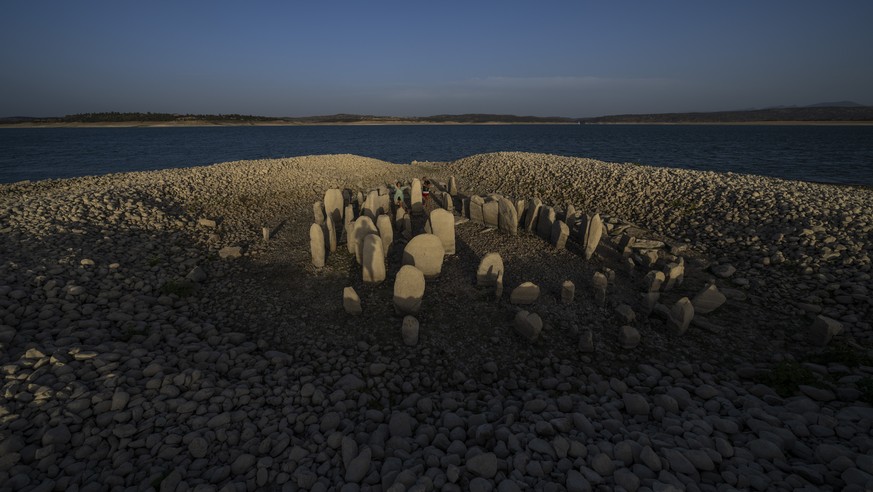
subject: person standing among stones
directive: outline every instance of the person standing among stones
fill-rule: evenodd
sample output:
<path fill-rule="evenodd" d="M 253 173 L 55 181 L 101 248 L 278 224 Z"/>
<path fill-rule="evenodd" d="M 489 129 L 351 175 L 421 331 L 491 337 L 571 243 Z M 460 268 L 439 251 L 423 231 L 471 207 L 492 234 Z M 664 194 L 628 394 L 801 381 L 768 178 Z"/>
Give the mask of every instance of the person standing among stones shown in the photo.
<path fill-rule="evenodd" d="M 404 190 L 409 187 L 402 186 L 401 182 L 397 181 L 395 185 L 394 192 L 393 196 L 395 205 L 398 209 L 402 208 L 408 212 L 406 205 L 405 206 Z"/>
<path fill-rule="evenodd" d="M 426 209 L 428 205 L 429 201 L 431 182 L 425 177 L 423 177 L 422 194 L 423 207 Z"/>

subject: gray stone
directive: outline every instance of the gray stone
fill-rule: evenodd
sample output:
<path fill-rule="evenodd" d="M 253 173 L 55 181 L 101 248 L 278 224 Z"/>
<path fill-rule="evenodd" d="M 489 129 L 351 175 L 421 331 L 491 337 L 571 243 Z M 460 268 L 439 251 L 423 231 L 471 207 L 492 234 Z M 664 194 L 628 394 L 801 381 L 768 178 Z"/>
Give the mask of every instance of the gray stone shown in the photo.
<path fill-rule="evenodd" d="M 341 190 L 337 189 L 329 189 L 325 192 L 323 201 L 326 215 L 333 221 L 336 226 L 343 223 L 344 204 L 345 202 Z"/>
<path fill-rule="evenodd" d="M 410 189 L 410 196 L 411 212 L 414 214 L 421 214 L 423 211 L 422 190 L 422 186 L 421 181 L 417 178 L 413 178 Z"/>
<path fill-rule="evenodd" d="M 565 249 L 567 240 L 568 240 L 570 232 L 568 225 L 564 222 L 560 220 L 556 220 L 553 224 L 550 239 L 551 244 L 557 249 Z"/>
<path fill-rule="evenodd" d="M 393 241 L 393 229 L 390 217 L 384 214 L 382 214 L 377 217 L 376 224 L 382 244 L 383 255 L 387 256 Z"/>
<path fill-rule="evenodd" d="M 665 281 L 662 286 L 662 291 L 668 291 L 681 285 L 684 279 L 684 261 L 680 257 L 680 261 L 676 263 L 671 263 L 666 266 L 664 271 L 665 277 Z"/>
<path fill-rule="evenodd" d="M 498 464 L 496 455 L 493 453 L 482 453 L 467 460 L 466 465 L 466 469 L 473 474 L 486 478 L 492 478 L 497 474 Z"/>
<path fill-rule="evenodd" d="M 537 339 L 542 329 L 542 321 L 538 314 L 525 311 L 520 311 L 515 318 L 515 330 L 531 342 Z"/>
<path fill-rule="evenodd" d="M 625 325 L 620 327 L 619 332 L 619 341 L 622 347 L 628 349 L 636 348 L 640 342 L 640 333 L 634 326 Z"/>
<path fill-rule="evenodd" d="M 537 235 L 547 241 L 551 241 L 552 228 L 556 220 L 556 213 L 553 207 L 544 205 L 539 208 L 539 214 L 537 220 Z"/>
<path fill-rule="evenodd" d="M 395 278 L 394 287 L 394 295 L 393 299 L 395 311 L 398 315 L 409 314 L 415 314 L 419 311 L 424 293 L 426 284 L 424 275 L 419 269 L 411 265 L 405 265 L 400 268 Z"/>
<path fill-rule="evenodd" d="M 449 177 L 448 186 L 448 193 L 452 194 L 453 195 L 457 195 L 459 192 L 459 190 L 455 176 L 451 176 Z"/>
<path fill-rule="evenodd" d="M 198 221 L 198 225 L 199 225 L 206 228 L 215 228 L 217 224 L 215 220 L 204 218 L 200 218 Z"/>
<path fill-rule="evenodd" d="M 325 245 L 324 234 L 321 224 L 313 223 L 310 228 L 310 246 L 312 263 L 316 268 L 320 268 L 324 267 L 326 254 Z"/>
<path fill-rule="evenodd" d="M 186 279 L 190 280 L 193 282 L 201 283 L 207 279 L 207 275 L 205 271 L 200 267 L 196 266 L 186 275 Z"/>
<path fill-rule="evenodd" d="M 253 455 L 246 453 L 239 456 L 235 459 L 231 465 L 231 473 L 235 476 L 242 476 L 246 474 L 255 464 L 257 462 L 257 458 Z"/>
<path fill-rule="evenodd" d="M 480 224 L 485 224 L 484 211 L 485 200 L 480 196 L 474 195 L 469 198 L 469 217 L 471 221 Z"/>
<path fill-rule="evenodd" d="M 346 482 L 359 483 L 366 477 L 369 470 L 372 458 L 372 452 L 369 447 L 365 447 L 356 457 L 352 459 L 346 468 L 345 477 Z"/>
<path fill-rule="evenodd" d="M 561 300 L 563 304 L 570 304 L 573 302 L 575 293 L 575 286 L 573 282 L 569 280 L 565 280 L 562 284 L 561 293 Z"/>
<path fill-rule="evenodd" d="M 537 223 L 542 203 L 539 198 L 533 198 L 528 200 L 525 211 L 524 222 L 525 231 L 532 232 L 537 228 Z"/>
<path fill-rule="evenodd" d="M 488 198 L 483 205 L 483 216 L 484 224 L 489 227 L 498 228 L 499 226 L 499 202 L 496 200 Z"/>
<path fill-rule="evenodd" d="M 650 407 L 644 396 L 635 393 L 625 392 L 622 397 L 627 413 L 634 416 L 644 416 L 649 414 Z"/>
<path fill-rule="evenodd" d="M 442 241 L 436 235 L 430 234 L 421 234 L 412 238 L 404 249 L 402 261 L 402 265 L 412 265 L 419 269 L 424 274 L 425 278 L 430 279 L 438 277 L 441 272 L 444 254 L 444 249 Z"/>
<path fill-rule="evenodd" d="M 519 221 L 517 208 L 508 198 L 501 198 L 498 202 L 498 229 L 511 235 L 517 235 Z"/>
<path fill-rule="evenodd" d="M 621 303 L 617 306 L 615 312 L 617 321 L 621 324 L 629 324 L 636 320 L 636 315 L 633 309 L 629 305 Z"/>
<path fill-rule="evenodd" d="M 777 460 L 785 460 L 785 456 L 779 447 L 774 443 L 768 440 L 762 439 L 756 439 L 749 442 L 748 447 L 749 449 L 755 457 L 770 461 Z"/>
<path fill-rule="evenodd" d="M 481 287 L 492 287 L 496 285 L 499 275 L 503 273 L 504 269 L 502 258 L 499 253 L 493 252 L 485 255 L 478 266 L 477 273 L 477 285 Z"/>
<path fill-rule="evenodd" d="M 364 283 L 378 283 L 384 281 L 386 277 L 386 273 L 385 256 L 382 250 L 382 238 L 377 234 L 371 234 L 363 237 L 362 248 L 362 278 Z"/>
<path fill-rule="evenodd" d="M 723 264 L 721 265 L 715 265 L 710 268 L 713 274 L 721 278 L 728 278 L 732 276 L 736 272 L 736 268 L 732 265 L 728 264 Z"/>
<path fill-rule="evenodd" d="M 385 200 L 381 198 L 378 190 L 371 190 L 368 194 L 366 199 L 361 209 L 362 215 L 369 217 L 374 223 L 378 216 L 387 213 L 387 209 L 383 206 Z"/>
<path fill-rule="evenodd" d="M 810 326 L 809 331 L 809 338 L 812 343 L 819 346 L 824 346 L 828 344 L 833 337 L 841 333 L 843 329 L 842 323 L 826 316 L 818 315 Z"/>
<path fill-rule="evenodd" d="M 324 224 L 325 218 L 324 206 L 321 201 L 317 201 L 313 203 L 313 215 L 314 223 L 320 225 Z"/>
<path fill-rule="evenodd" d="M 425 226 L 425 231 L 438 237 L 442 243 L 445 254 L 455 254 L 456 243 L 455 242 L 455 223 L 453 214 L 443 209 L 437 209 L 430 213 Z"/>
<path fill-rule="evenodd" d="M 670 310 L 667 322 L 668 326 L 676 332 L 682 334 L 687 330 L 694 316 L 694 307 L 690 300 L 685 296 L 677 301 L 675 305 Z"/>
<path fill-rule="evenodd" d="M 590 259 L 594 254 L 599 243 L 603 232 L 603 225 L 599 213 L 592 216 L 587 215 L 583 217 L 582 224 L 580 229 L 581 235 L 581 243 L 584 249 L 584 254 L 586 259 Z"/>
<path fill-rule="evenodd" d="M 540 288 L 535 284 L 531 282 L 524 282 L 513 290 L 511 294 L 510 301 L 513 304 L 533 304 L 538 300 L 540 293 Z"/>
<path fill-rule="evenodd" d="M 336 251 L 337 247 L 337 243 L 336 228 L 335 224 L 332 219 L 330 220 L 325 220 L 325 225 L 324 223 L 326 234 L 325 233 L 328 251 L 332 253 Z"/>
<path fill-rule="evenodd" d="M 608 283 L 607 277 L 602 272 L 596 272 L 593 274 L 592 281 L 593 295 L 596 303 L 601 306 L 605 305 L 606 294 Z"/>
<path fill-rule="evenodd" d="M 355 254 L 356 250 L 356 244 L 353 237 L 354 229 L 356 223 L 353 206 L 350 204 L 345 206 L 344 219 L 344 230 L 346 239 L 347 249 L 350 254 Z"/>
<path fill-rule="evenodd" d="M 229 259 L 238 258 L 242 256 L 242 248 L 239 246 L 227 246 L 220 249 L 218 253 L 220 258 L 225 259 Z"/>
<path fill-rule="evenodd" d="M 420 326 L 418 321 L 415 317 L 408 315 L 404 317 L 401 328 L 401 335 L 405 345 L 409 346 L 413 346 L 418 343 Z"/>
<path fill-rule="evenodd" d="M 378 236 L 379 232 L 372 219 L 366 215 L 361 215 L 354 223 L 353 232 L 349 240 L 354 243 L 354 250 L 357 263 L 362 265 L 363 255 L 363 240 L 366 236 L 374 234 Z"/>
<path fill-rule="evenodd" d="M 726 297 L 720 292 L 715 284 L 710 284 L 695 296 L 691 301 L 696 314 L 708 314 L 720 307 L 726 301 Z"/>
<path fill-rule="evenodd" d="M 60 445 L 66 444 L 71 441 L 72 435 L 68 427 L 63 424 L 58 425 L 58 426 L 47 429 L 42 436 L 42 445 L 47 446 L 55 444 Z"/>
<path fill-rule="evenodd" d="M 362 310 L 360 298 L 353 287 L 349 286 L 344 288 L 343 293 L 343 305 L 344 309 L 348 314 L 357 315 L 362 313 Z"/>
<path fill-rule="evenodd" d="M 648 292 L 656 292 L 660 291 L 662 285 L 666 278 L 665 274 L 660 271 L 650 270 L 646 275 L 643 280 L 643 285 L 644 289 Z"/>

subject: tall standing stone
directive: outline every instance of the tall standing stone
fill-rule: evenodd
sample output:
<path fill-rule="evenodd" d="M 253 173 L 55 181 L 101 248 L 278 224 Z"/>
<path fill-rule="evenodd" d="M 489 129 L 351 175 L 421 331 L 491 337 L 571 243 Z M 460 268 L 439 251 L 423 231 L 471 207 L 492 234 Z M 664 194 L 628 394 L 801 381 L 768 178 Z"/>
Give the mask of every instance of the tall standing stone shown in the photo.
<path fill-rule="evenodd" d="M 335 252 L 337 248 L 337 242 L 336 227 L 334 221 L 329 215 L 326 219 L 324 224 L 325 228 L 328 247 L 331 253 Z"/>
<path fill-rule="evenodd" d="M 605 303 L 606 295 L 608 284 L 608 279 L 602 272 L 594 272 L 592 280 L 593 294 L 596 303 L 602 307 Z"/>
<path fill-rule="evenodd" d="M 425 231 L 435 235 L 441 240 L 445 254 L 455 254 L 456 243 L 455 238 L 455 226 L 453 214 L 443 209 L 437 209 L 430 213 L 425 226 Z"/>
<path fill-rule="evenodd" d="M 565 249 L 567 241 L 569 237 L 569 228 L 565 222 L 560 220 L 556 220 L 553 225 L 552 228 L 550 240 L 551 244 L 557 249 Z"/>
<path fill-rule="evenodd" d="M 499 200 L 489 199 L 483 204 L 483 219 L 486 226 L 495 228 L 499 227 Z"/>
<path fill-rule="evenodd" d="M 442 192 L 442 201 L 443 201 L 442 205 L 444 209 L 450 212 L 454 212 L 454 199 L 452 195 L 448 192 Z"/>
<path fill-rule="evenodd" d="M 501 198 L 498 203 L 498 229 L 511 235 L 517 235 L 518 225 L 519 221 L 517 208 L 513 202 L 505 198 Z"/>
<path fill-rule="evenodd" d="M 343 293 L 343 305 L 344 309 L 348 314 L 357 315 L 362 313 L 361 303 L 360 298 L 353 287 L 349 286 L 344 288 Z"/>
<path fill-rule="evenodd" d="M 344 222 L 344 228 L 348 252 L 351 254 L 355 254 L 355 244 L 353 236 L 355 220 L 353 208 L 351 204 L 345 205 Z"/>
<path fill-rule="evenodd" d="M 572 204 L 568 204 L 567 209 L 565 215 L 565 222 L 571 226 L 575 224 L 576 216 L 576 212 L 575 208 Z"/>
<path fill-rule="evenodd" d="M 324 201 L 325 212 L 327 217 L 331 218 L 336 225 L 342 224 L 344 208 L 344 200 L 342 192 L 338 189 L 329 189 L 325 192 Z"/>
<path fill-rule="evenodd" d="M 402 339 L 405 345 L 412 346 L 418 344 L 420 328 L 419 321 L 414 317 L 410 315 L 406 315 L 402 321 L 401 332 Z"/>
<path fill-rule="evenodd" d="M 395 311 L 398 315 L 407 314 L 416 314 L 420 309 L 422 300 L 425 290 L 426 283 L 423 273 L 417 268 L 411 265 L 405 265 L 400 268 L 395 278 L 393 299 Z"/>
<path fill-rule="evenodd" d="M 386 277 L 386 273 L 385 258 L 382 249 L 382 238 L 377 234 L 369 234 L 362 239 L 362 277 L 364 283 L 378 283 L 384 281 Z"/>
<path fill-rule="evenodd" d="M 561 295 L 561 299 L 563 304 L 569 304 L 573 301 L 575 293 L 575 286 L 573 282 L 569 280 L 567 280 L 562 283 Z"/>
<path fill-rule="evenodd" d="M 537 227 L 537 223 L 540 212 L 540 208 L 542 207 L 542 201 L 538 198 L 532 198 L 528 200 L 526 207 L 524 221 L 524 229 L 529 232 L 534 232 Z"/>
<path fill-rule="evenodd" d="M 379 232 L 372 220 L 367 215 L 361 215 L 355 222 L 352 236 L 352 240 L 354 241 L 356 260 L 359 264 L 362 264 L 362 256 L 363 240 L 367 235 L 374 234 L 378 236 Z"/>
<path fill-rule="evenodd" d="M 540 206 L 539 215 L 537 221 L 537 235 L 548 242 L 551 238 L 552 227 L 556 219 L 556 214 L 554 208 L 550 206 Z"/>
<path fill-rule="evenodd" d="M 404 238 L 410 239 L 412 236 L 412 228 L 411 219 L 407 211 L 403 208 L 399 208 L 396 212 L 395 224 L 397 224 L 398 232 L 402 234 Z"/>
<path fill-rule="evenodd" d="M 458 185 L 454 176 L 450 176 L 449 178 L 448 185 L 448 191 L 450 194 L 455 195 L 459 193 Z"/>
<path fill-rule="evenodd" d="M 482 259 L 477 270 L 477 286 L 484 287 L 492 287 L 496 285 L 498 278 L 504 271 L 504 264 L 499 253 L 493 252 L 485 255 Z"/>
<path fill-rule="evenodd" d="M 386 257 L 393 242 L 393 227 L 389 216 L 385 214 L 382 214 L 377 217 L 376 226 L 380 237 L 382 241 L 383 253 Z"/>
<path fill-rule="evenodd" d="M 694 308 L 692 303 L 686 296 L 677 301 L 675 305 L 670 310 L 667 325 L 672 329 L 682 335 L 688 328 L 694 316 Z"/>
<path fill-rule="evenodd" d="M 368 193 L 362 209 L 362 214 L 366 215 L 375 221 L 378 216 L 386 212 L 384 208 L 383 208 L 378 190 L 373 190 Z"/>
<path fill-rule="evenodd" d="M 523 229 L 524 225 L 524 215 L 526 210 L 527 202 L 525 199 L 514 199 L 510 201 L 515 205 L 518 222 L 518 227 Z"/>
<path fill-rule="evenodd" d="M 585 215 L 581 228 L 582 236 L 582 245 L 584 249 L 585 259 L 590 259 L 593 255 L 601 239 L 603 228 L 602 220 L 599 214 L 595 214 L 592 216 Z"/>
<path fill-rule="evenodd" d="M 422 191 L 422 186 L 420 180 L 416 178 L 412 180 L 410 191 L 410 196 L 411 210 L 413 214 L 420 214 L 423 212 Z"/>
<path fill-rule="evenodd" d="M 318 224 L 320 225 L 324 223 L 325 219 L 324 207 L 321 201 L 317 201 L 313 203 L 313 213 L 314 223 Z"/>
<path fill-rule="evenodd" d="M 678 262 L 674 262 L 667 265 L 664 270 L 665 281 L 661 288 L 666 292 L 681 285 L 684 279 L 684 260 L 680 257 Z"/>
<path fill-rule="evenodd" d="M 402 264 L 407 265 L 412 265 L 421 270 L 425 277 L 429 279 L 438 277 L 441 271 L 444 254 L 444 248 L 441 240 L 436 235 L 430 234 L 419 234 L 411 239 L 404 249 L 403 255 Z"/>
<path fill-rule="evenodd" d="M 469 200 L 469 217 L 471 221 L 480 224 L 485 224 L 484 211 L 485 200 L 482 197 L 477 195 L 472 195 Z"/>
<path fill-rule="evenodd" d="M 310 244 L 312 263 L 316 268 L 322 268 L 325 264 L 325 244 L 324 233 L 321 225 L 315 223 L 310 226 Z"/>

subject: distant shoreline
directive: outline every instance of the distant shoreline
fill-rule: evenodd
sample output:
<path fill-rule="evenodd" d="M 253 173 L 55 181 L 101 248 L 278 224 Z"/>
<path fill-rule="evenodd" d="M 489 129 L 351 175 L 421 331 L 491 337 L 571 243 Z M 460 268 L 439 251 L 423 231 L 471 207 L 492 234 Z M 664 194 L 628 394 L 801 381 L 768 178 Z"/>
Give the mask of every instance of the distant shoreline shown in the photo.
<path fill-rule="evenodd" d="M 625 126 L 630 125 L 665 126 L 699 126 L 703 125 L 714 126 L 873 126 L 873 121 L 765 121 L 743 122 L 587 122 L 582 124 L 566 122 L 441 122 L 394 120 L 339 122 L 293 122 L 271 121 L 229 122 L 215 122 L 199 120 L 197 121 L 163 122 L 143 121 L 117 122 L 100 122 L 90 123 L 80 122 L 58 123 L 32 123 L 28 122 L 12 123 L 0 123 L 0 129 L 9 128 L 170 128 L 235 127 L 252 126 L 263 127 L 296 126 L 449 126 L 472 125 L 480 126 L 525 125 Z"/>

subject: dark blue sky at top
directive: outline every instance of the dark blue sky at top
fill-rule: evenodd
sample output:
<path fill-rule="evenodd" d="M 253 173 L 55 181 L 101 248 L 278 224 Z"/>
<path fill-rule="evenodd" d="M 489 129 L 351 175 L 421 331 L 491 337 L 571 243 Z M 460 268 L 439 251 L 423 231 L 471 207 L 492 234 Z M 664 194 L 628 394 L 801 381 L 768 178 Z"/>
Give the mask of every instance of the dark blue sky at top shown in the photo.
<path fill-rule="evenodd" d="M 726 110 L 847 100 L 873 105 L 873 2 L 868 0 L 824 1 L 449 1 L 198 2 L 192 1 L 134 2 L 116 1 L 9 1 L 0 6 L 0 116 L 24 115 L 47 116 L 99 111 L 205 113 L 237 113 L 282 116 L 352 113 L 405 116 L 456 113 L 499 113 L 533 115 L 584 116 L 623 113 Z"/>

